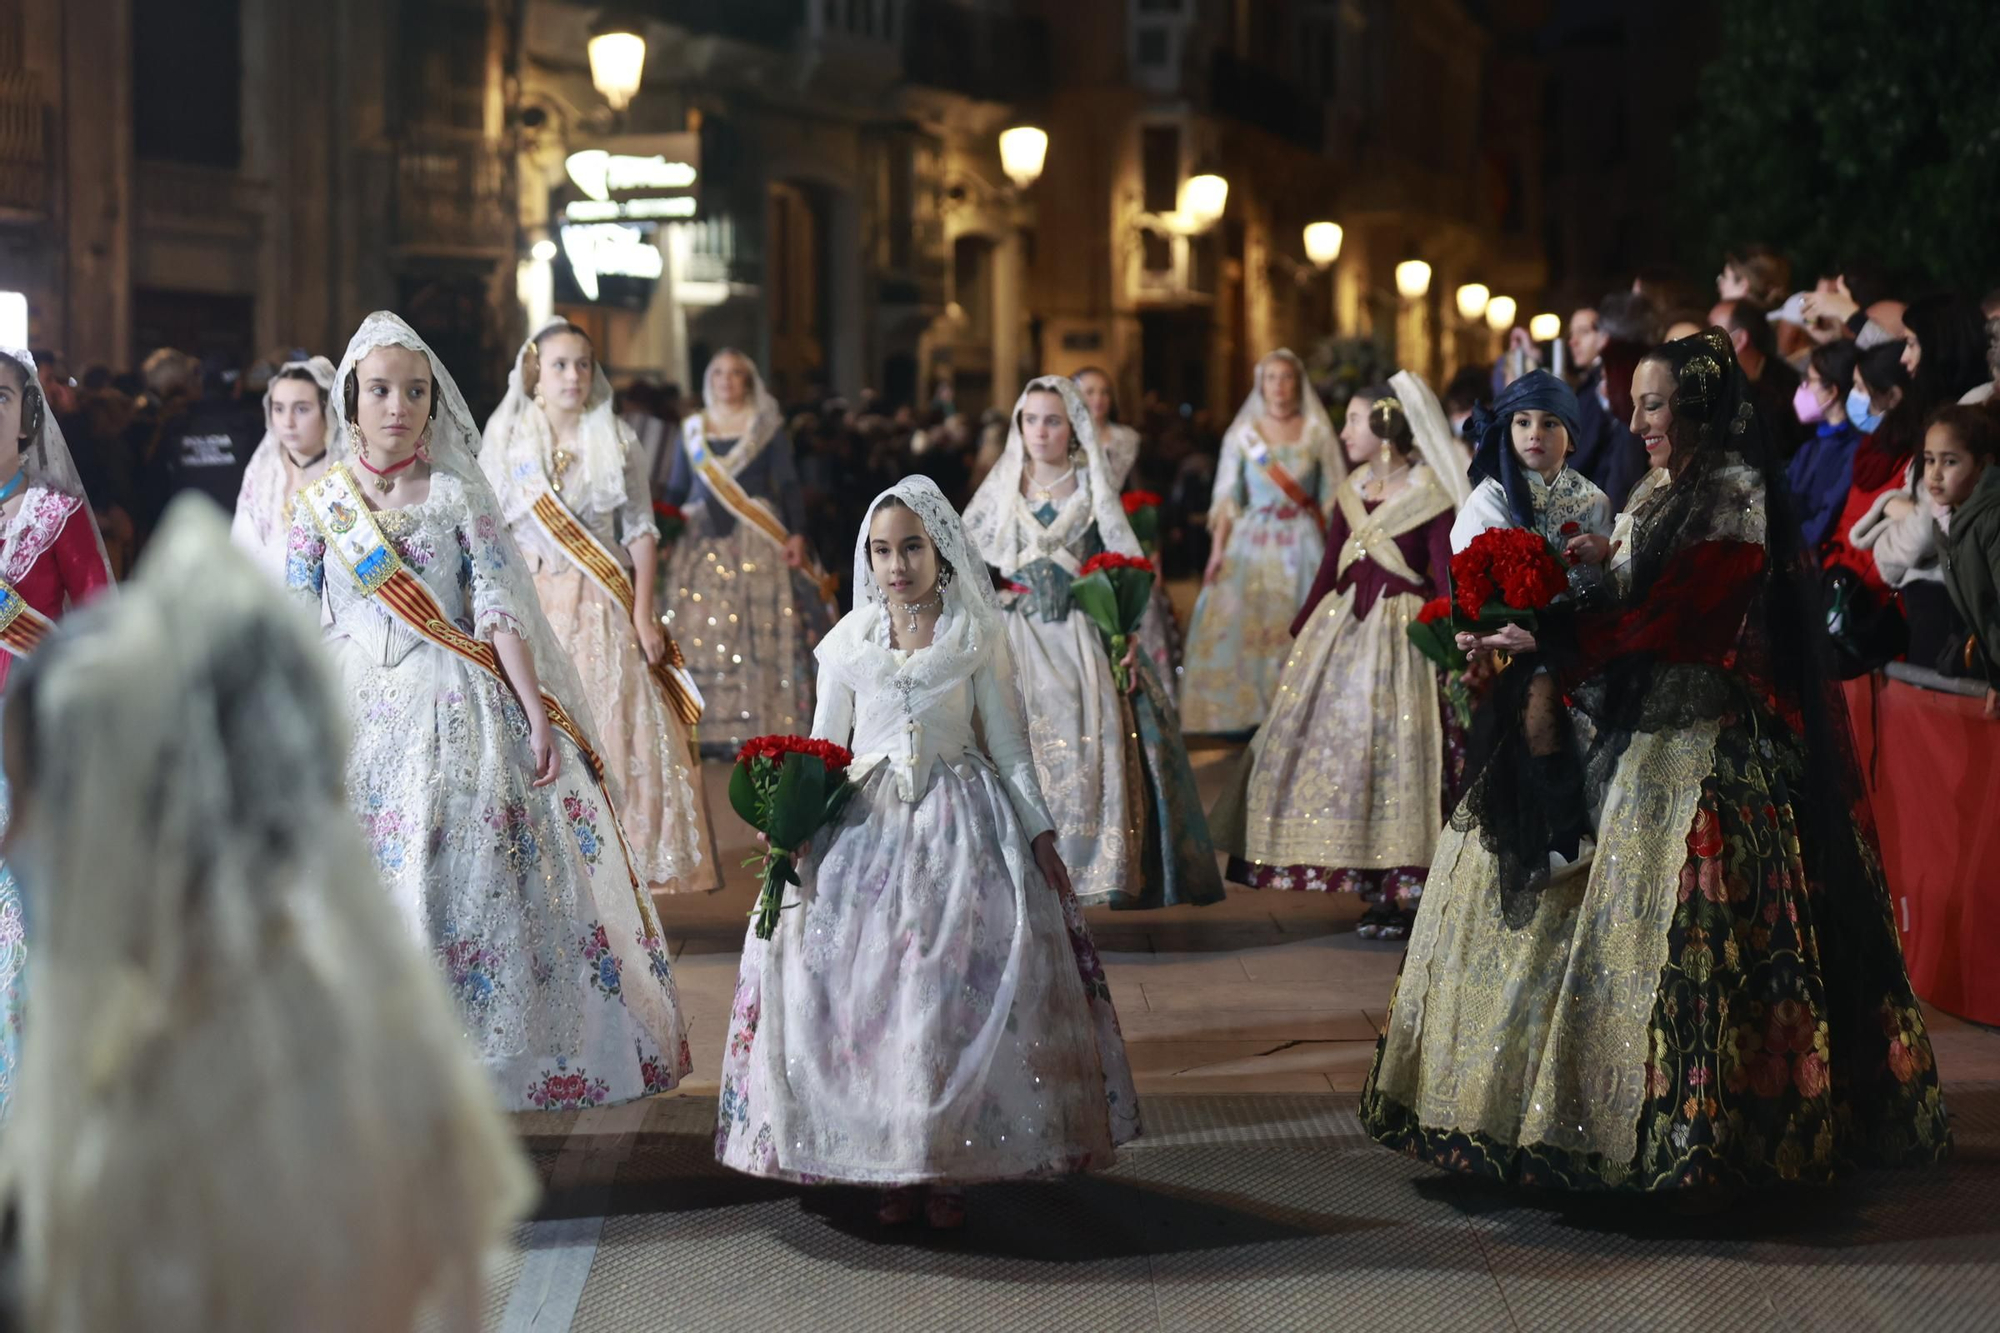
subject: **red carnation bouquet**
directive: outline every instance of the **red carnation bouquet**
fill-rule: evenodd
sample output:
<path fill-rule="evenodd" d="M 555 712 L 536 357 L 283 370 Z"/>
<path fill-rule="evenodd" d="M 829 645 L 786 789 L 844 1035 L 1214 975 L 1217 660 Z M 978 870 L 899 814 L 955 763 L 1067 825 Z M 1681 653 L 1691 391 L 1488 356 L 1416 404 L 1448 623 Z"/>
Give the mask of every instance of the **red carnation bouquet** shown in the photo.
<path fill-rule="evenodd" d="M 1122 493 L 1121 501 L 1135 534 L 1144 550 L 1150 555 L 1157 551 L 1159 532 L 1159 508 L 1162 503 L 1162 497 L 1150 491 L 1135 490 Z"/>
<path fill-rule="evenodd" d="M 686 529 L 686 514 L 680 506 L 657 501 L 652 505 L 656 524 L 659 530 L 659 545 L 665 546 L 677 541 Z"/>
<path fill-rule="evenodd" d="M 1143 617 L 1155 577 L 1155 567 L 1150 560 L 1106 553 L 1089 558 L 1070 587 L 1071 597 L 1107 639 L 1115 679 L 1120 692 L 1129 690 L 1132 682 L 1122 661 Z"/>
<path fill-rule="evenodd" d="M 1537 614 L 1569 587 L 1564 565 L 1547 541 L 1532 530 L 1517 528 L 1492 528 L 1481 533 L 1451 560 L 1450 570 L 1453 586 L 1453 629 L 1485 634 L 1511 622 L 1533 629 Z"/>
<path fill-rule="evenodd" d="M 1463 671 L 1467 662 L 1467 654 L 1457 648 L 1452 620 L 1452 605 L 1450 599 L 1441 597 L 1427 602 L 1407 629 L 1409 639 L 1424 656 L 1446 671 Z"/>
<path fill-rule="evenodd" d="M 798 849 L 835 818 L 855 789 L 845 774 L 854 757 L 844 746 L 795 735 L 769 735 L 753 738 L 740 749 L 730 782 L 729 799 L 736 813 L 765 836 L 766 850 L 744 864 L 759 864 L 763 885 L 754 913 L 756 938 L 771 939 L 783 906 L 784 886 L 800 884 L 793 861 Z"/>

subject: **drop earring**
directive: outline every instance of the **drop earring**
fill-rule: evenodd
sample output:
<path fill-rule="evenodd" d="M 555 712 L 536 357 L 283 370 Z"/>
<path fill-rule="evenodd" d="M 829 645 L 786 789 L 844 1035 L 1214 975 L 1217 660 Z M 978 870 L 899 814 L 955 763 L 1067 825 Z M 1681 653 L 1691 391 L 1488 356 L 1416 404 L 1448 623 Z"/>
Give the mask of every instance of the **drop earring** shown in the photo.
<path fill-rule="evenodd" d="M 428 466 L 432 461 L 430 450 L 432 431 L 432 424 L 427 422 L 417 444 L 415 452 L 417 458 Z"/>
<path fill-rule="evenodd" d="M 347 426 L 350 445 L 352 450 L 362 461 L 366 462 L 368 458 L 367 444 L 363 433 L 356 422 L 350 421 Z"/>

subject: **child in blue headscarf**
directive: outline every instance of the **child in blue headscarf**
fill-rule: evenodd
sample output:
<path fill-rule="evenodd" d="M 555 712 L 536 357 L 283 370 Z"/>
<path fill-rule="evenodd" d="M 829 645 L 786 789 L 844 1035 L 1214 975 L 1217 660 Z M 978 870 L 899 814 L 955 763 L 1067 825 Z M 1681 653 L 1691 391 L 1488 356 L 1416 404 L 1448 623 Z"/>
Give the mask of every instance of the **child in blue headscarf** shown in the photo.
<path fill-rule="evenodd" d="M 1603 579 L 1596 567 L 1608 558 L 1613 509 L 1604 491 L 1565 463 L 1579 435 L 1577 398 L 1566 382 L 1538 369 L 1511 382 L 1489 411 L 1476 410 L 1471 423 L 1475 451 L 1469 474 L 1477 484 L 1450 531 L 1453 553 L 1463 550 L 1483 531 L 1511 526 L 1533 530 L 1560 550 L 1572 565 L 1571 587 L 1581 594 Z M 1467 773 L 1484 772 L 1487 779 L 1469 798 L 1491 812 L 1490 826 L 1520 830 L 1520 839 L 1508 851 L 1526 861 L 1552 852 L 1555 866 L 1579 860 L 1589 820 L 1578 753 L 1554 678 L 1531 653 L 1510 662 L 1474 721 Z M 1520 736 L 1495 734 L 1519 711 Z M 1542 871 L 1533 861 L 1522 869 L 1532 878 Z M 1498 778 L 1502 770 L 1519 775 L 1514 782 Z M 1504 812 L 1492 808 L 1503 801 L 1514 808 Z"/>
<path fill-rule="evenodd" d="M 1564 381 L 1546 371 L 1535 370 L 1511 382 L 1489 410 L 1475 409 L 1471 424 L 1475 453 L 1469 472 L 1476 488 L 1461 509 L 1450 533 L 1453 553 L 1463 550 L 1481 531 L 1501 527 L 1529 528 L 1578 557 L 1592 548 L 1590 543 L 1571 544 L 1575 538 L 1591 533 L 1608 539 L 1612 525 L 1612 507 L 1604 491 L 1566 464 L 1579 436 L 1577 397 Z"/>

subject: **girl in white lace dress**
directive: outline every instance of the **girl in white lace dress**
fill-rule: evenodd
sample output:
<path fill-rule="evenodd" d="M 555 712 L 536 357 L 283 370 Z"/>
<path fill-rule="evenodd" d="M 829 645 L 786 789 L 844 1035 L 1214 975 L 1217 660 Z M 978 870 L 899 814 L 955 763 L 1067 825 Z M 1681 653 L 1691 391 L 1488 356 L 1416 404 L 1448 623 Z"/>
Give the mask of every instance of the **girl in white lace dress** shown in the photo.
<path fill-rule="evenodd" d="M 230 530 L 232 539 L 280 584 L 285 577 L 292 503 L 298 492 L 324 474 L 332 441 L 329 398 L 335 367 L 326 357 L 284 363 L 263 395 L 267 430 L 245 469 Z"/>
<path fill-rule="evenodd" d="M 933 1226 L 959 1225 L 964 1183 L 1102 1168 L 1138 1129 L 1138 1107 L 1107 985 L 1075 902 L 1036 777 L 1004 630 L 979 558 L 967 546 L 958 516 L 929 479 L 909 477 L 873 502 L 855 545 L 857 604 L 821 645 L 815 737 L 851 747 L 856 795 L 802 863 L 804 886 L 767 943 L 748 933 L 724 1061 L 717 1133 L 718 1160 L 747 1173 L 812 1183 L 838 1181 L 894 1186 L 881 1205 L 885 1224 L 910 1220 L 924 1185 Z"/>
<path fill-rule="evenodd" d="M 454 382 L 424 342 L 398 316 L 378 311 L 357 332 L 335 377 L 336 446 L 328 474 L 299 496 L 291 529 L 288 584 L 321 612 L 356 731 L 346 786 L 385 884 L 413 935 L 431 950 L 457 1001 L 466 1032 L 509 1109 L 575 1108 L 629 1100 L 669 1089 L 691 1068 L 665 951 L 650 899 L 636 880 L 608 795 L 591 770 L 590 725 L 572 664 L 543 617 L 530 579 L 474 456 L 480 439 Z M 436 623 L 426 633 L 423 597 Z"/>

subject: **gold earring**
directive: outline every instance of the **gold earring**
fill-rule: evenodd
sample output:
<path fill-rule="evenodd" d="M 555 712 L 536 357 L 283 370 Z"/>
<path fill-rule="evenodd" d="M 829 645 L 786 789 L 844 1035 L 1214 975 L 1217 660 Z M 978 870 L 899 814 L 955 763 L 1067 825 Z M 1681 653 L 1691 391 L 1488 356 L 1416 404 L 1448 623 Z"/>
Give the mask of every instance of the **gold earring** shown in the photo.
<path fill-rule="evenodd" d="M 430 450 L 429 448 L 432 436 L 432 423 L 428 421 L 417 442 L 416 453 L 417 457 L 427 465 L 431 462 Z"/>
<path fill-rule="evenodd" d="M 366 461 L 368 457 L 367 448 L 365 437 L 356 422 L 350 421 L 347 426 L 351 448 L 362 460 Z"/>

